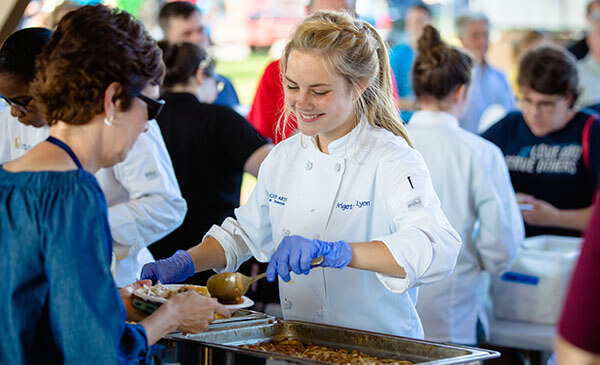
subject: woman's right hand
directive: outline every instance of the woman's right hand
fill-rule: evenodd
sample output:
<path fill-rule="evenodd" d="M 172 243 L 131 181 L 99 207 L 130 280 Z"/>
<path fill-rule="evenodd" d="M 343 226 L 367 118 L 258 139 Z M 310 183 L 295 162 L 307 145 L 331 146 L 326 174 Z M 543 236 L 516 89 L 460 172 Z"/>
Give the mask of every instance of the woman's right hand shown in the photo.
<path fill-rule="evenodd" d="M 176 330 L 186 333 L 197 333 L 207 328 L 209 323 L 214 320 L 215 312 L 229 319 L 231 314 L 228 308 L 221 304 L 214 298 L 203 296 L 193 291 L 187 291 L 176 295 L 170 298 L 168 302 L 162 305 L 167 306 L 168 315 L 173 317 L 176 321 L 177 325 Z"/>
<path fill-rule="evenodd" d="M 268 281 L 273 282 L 277 275 L 285 282 L 290 281 L 290 270 L 299 275 L 303 274 L 307 275 L 312 267 L 312 260 L 323 255 L 323 262 L 319 266 L 323 267 L 342 268 L 346 267 L 352 260 L 352 247 L 345 241 L 328 242 L 315 239 L 311 240 L 301 236 L 295 235 L 284 237 L 274 253 L 271 257 L 266 270 L 266 277 Z"/>
<path fill-rule="evenodd" d="M 160 340 L 164 335 L 176 330 L 187 333 L 197 333 L 207 328 L 209 323 L 214 320 L 215 312 L 227 318 L 231 316 L 229 310 L 215 299 L 201 295 L 194 291 L 187 291 L 171 297 L 167 302 L 163 304 L 152 314 L 139 323 L 144 327 L 149 345 L 153 344 Z"/>
<path fill-rule="evenodd" d="M 159 281 L 163 284 L 170 284 L 183 282 L 187 278 L 195 273 L 195 268 L 192 258 L 189 253 L 183 250 L 178 250 L 174 255 L 168 258 L 145 264 L 142 269 L 141 274 L 141 280 L 151 280 L 153 285 Z"/>

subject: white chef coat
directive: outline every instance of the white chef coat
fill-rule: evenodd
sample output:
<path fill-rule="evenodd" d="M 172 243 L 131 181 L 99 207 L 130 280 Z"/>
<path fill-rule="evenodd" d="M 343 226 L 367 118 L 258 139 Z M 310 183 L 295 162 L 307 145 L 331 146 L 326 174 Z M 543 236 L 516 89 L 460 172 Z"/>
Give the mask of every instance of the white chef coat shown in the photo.
<path fill-rule="evenodd" d="M 106 169 L 100 169 L 95 175 L 106 197 L 111 231 L 116 246 L 122 245 L 130 246 L 128 257 L 116 262 L 115 283 L 120 287 L 127 285 L 139 279 L 143 265 L 154 260 L 147 246 L 168 234 L 181 224 L 187 210 L 187 205 L 180 192 L 170 158 L 157 123 L 154 120 L 148 123 L 148 131 L 141 134 L 124 161 Z M 36 128 L 24 125 L 10 115 L 10 107 L 0 111 L 0 164 L 20 157 L 36 144 L 46 139 L 49 134 L 49 127 Z"/>
<path fill-rule="evenodd" d="M 507 269 L 524 237 L 524 228 L 504 158 L 500 150 L 490 142 L 459 127 L 459 121 L 450 114 L 443 112 L 420 111 L 413 114 L 408 129 L 415 147 L 423 156 L 429 168 L 434 187 L 441 201 L 443 210 L 452 225 L 460 233 L 463 243 L 455 269 L 451 276 L 438 282 L 420 288 L 417 310 L 422 320 L 426 339 L 443 342 L 476 344 L 476 325 L 479 312 L 485 325 L 487 321 L 478 298 L 481 270 L 497 274 Z M 479 223 L 479 231 L 473 232 L 477 219 Z"/>
<path fill-rule="evenodd" d="M 392 277 L 369 271 L 354 269 L 313 268 L 308 275 L 292 275 L 289 283 L 279 281 L 283 318 L 315 322 L 422 339 L 423 331 L 415 307 L 418 285 L 437 281 L 448 275 L 454 266 L 460 247 L 460 238 L 443 215 L 423 158 L 402 139 L 383 129 L 372 127 L 362 120 L 351 132 L 329 144 L 329 154 L 321 153 L 313 138 L 298 134 L 278 144 L 261 165 L 256 187 L 245 205 L 235 210 L 236 219 L 227 218 L 221 226 L 213 226 L 207 234 L 217 239 L 225 249 L 227 264 L 223 271 L 235 271 L 240 264 L 252 255 L 262 262 L 267 262 L 284 236 L 297 235 L 329 241 L 340 240 L 355 242 L 378 240 L 386 245 L 399 265 L 408 273 L 406 278 Z"/>
<path fill-rule="evenodd" d="M 10 107 L 6 107 L 0 111 L 0 164 L 13 160 L 23 155 L 36 144 L 48 137 L 49 133 L 49 128 L 37 128 L 30 126 L 23 125 L 14 117 L 10 113 Z"/>

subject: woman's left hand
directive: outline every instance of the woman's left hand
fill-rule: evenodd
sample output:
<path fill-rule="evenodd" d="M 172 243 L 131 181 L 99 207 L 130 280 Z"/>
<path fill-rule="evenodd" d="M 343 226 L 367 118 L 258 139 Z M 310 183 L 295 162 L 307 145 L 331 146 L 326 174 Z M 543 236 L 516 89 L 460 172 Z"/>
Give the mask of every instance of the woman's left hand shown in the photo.
<path fill-rule="evenodd" d="M 277 249 L 270 259 L 266 272 L 267 281 L 274 281 L 277 274 L 287 283 L 290 279 L 289 271 L 292 271 L 297 274 L 307 274 L 311 268 L 311 261 L 320 256 L 324 257 L 323 263 L 318 266 L 327 267 L 342 268 L 348 265 L 352 260 L 352 248 L 347 242 L 343 241 L 328 242 L 319 240 L 312 240 L 299 236 L 284 237 Z"/>
<path fill-rule="evenodd" d="M 133 299 L 133 292 L 137 289 L 142 287 L 145 285 L 152 286 L 152 280 L 140 280 L 120 289 L 119 290 L 120 295 L 127 313 L 127 321 L 133 321 L 138 322 L 145 318 L 148 314 L 142 311 L 135 308 L 132 303 Z"/>

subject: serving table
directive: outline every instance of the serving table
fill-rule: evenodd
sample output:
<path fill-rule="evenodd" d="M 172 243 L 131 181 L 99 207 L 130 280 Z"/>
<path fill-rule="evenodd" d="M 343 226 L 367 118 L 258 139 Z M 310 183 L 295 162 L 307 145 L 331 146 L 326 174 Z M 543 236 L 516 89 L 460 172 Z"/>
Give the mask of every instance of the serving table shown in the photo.
<path fill-rule="evenodd" d="M 351 329 L 322 324 L 288 320 L 278 320 L 266 315 L 255 315 L 255 318 L 241 321 L 228 321 L 211 325 L 207 331 L 196 334 L 173 333 L 164 337 L 160 342 L 170 350 L 169 361 L 185 364 L 261 364 L 270 363 L 310 364 L 326 364 L 323 362 L 239 347 L 239 346 L 274 340 L 288 339 L 297 340 L 305 344 L 312 344 L 351 351 L 357 350 L 370 356 L 387 359 L 410 361 L 416 364 L 460 364 L 499 357 L 499 353 L 495 351 L 451 344 L 446 344 Z M 259 312 L 247 311 L 255 314 Z"/>

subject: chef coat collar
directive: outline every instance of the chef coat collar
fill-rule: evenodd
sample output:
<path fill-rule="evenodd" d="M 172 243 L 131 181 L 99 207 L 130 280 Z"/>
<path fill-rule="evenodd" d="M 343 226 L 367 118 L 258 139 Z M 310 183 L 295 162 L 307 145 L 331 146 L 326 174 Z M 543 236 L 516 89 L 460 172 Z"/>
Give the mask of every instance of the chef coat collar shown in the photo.
<path fill-rule="evenodd" d="M 339 138 L 331 142 L 328 146 L 328 151 L 331 156 L 347 158 L 356 157 L 357 146 L 366 147 L 368 142 L 368 130 L 372 128 L 367 122 L 365 117 L 363 116 L 360 121 L 350 132 Z M 310 138 L 310 145 L 320 152 L 317 142 L 316 136 Z"/>
<path fill-rule="evenodd" d="M 409 127 L 416 127 L 439 126 L 447 126 L 455 128 L 459 128 L 459 122 L 457 118 L 451 114 L 446 112 L 438 111 L 417 111 L 412 116 L 409 123 Z"/>

